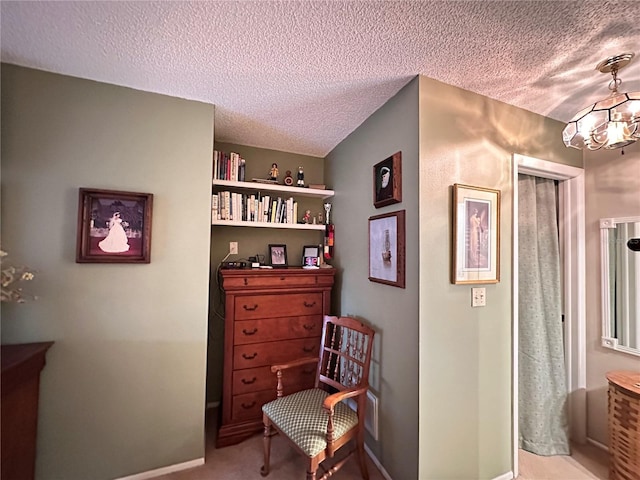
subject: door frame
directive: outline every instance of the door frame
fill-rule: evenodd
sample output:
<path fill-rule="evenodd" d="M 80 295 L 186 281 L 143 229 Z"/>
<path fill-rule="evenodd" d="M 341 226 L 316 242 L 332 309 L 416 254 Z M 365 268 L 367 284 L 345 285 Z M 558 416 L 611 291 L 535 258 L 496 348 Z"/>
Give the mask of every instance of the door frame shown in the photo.
<path fill-rule="evenodd" d="M 585 296 L 585 234 L 584 169 L 539 159 L 514 153 L 512 165 L 513 204 L 512 291 L 512 421 L 513 431 L 512 435 L 513 455 L 512 461 L 514 478 L 518 477 L 518 441 L 519 437 L 518 408 L 518 267 L 518 173 L 559 180 L 559 214 L 560 251 L 563 258 L 562 269 L 565 325 L 564 323 L 568 400 L 568 413 L 571 439 L 579 443 L 586 442 L 586 329 Z"/>

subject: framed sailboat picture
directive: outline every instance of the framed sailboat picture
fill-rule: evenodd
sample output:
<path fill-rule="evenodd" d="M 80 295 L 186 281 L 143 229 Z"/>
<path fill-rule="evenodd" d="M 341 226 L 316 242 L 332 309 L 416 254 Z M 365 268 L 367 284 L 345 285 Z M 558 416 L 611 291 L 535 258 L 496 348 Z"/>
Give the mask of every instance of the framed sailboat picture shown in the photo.
<path fill-rule="evenodd" d="M 369 281 L 381 283 L 405 289 L 405 209 L 394 212 L 369 217 Z"/>

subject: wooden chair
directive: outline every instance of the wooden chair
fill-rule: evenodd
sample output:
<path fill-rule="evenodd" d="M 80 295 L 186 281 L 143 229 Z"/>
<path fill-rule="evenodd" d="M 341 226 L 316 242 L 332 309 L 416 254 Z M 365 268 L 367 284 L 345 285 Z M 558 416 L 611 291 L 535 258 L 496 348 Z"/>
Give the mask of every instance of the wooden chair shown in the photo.
<path fill-rule="evenodd" d="M 277 374 L 277 399 L 262 406 L 264 427 L 264 464 L 261 470 L 262 477 L 269 474 L 270 447 L 273 428 L 292 443 L 296 449 L 308 458 L 307 480 L 316 480 L 316 474 L 321 462 L 334 456 L 335 452 L 354 438 L 356 447 L 345 457 L 324 473 L 320 480 L 324 480 L 340 469 L 353 453 L 357 453 L 363 480 L 368 480 L 364 448 L 364 423 L 366 408 L 369 370 L 374 331 L 355 318 L 326 316 L 324 320 L 319 358 L 304 358 L 285 364 L 272 366 L 271 371 Z M 283 372 L 287 369 L 308 363 L 318 363 L 314 388 L 284 396 Z M 349 398 L 356 399 L 357 413 L 342 401 Z"/>

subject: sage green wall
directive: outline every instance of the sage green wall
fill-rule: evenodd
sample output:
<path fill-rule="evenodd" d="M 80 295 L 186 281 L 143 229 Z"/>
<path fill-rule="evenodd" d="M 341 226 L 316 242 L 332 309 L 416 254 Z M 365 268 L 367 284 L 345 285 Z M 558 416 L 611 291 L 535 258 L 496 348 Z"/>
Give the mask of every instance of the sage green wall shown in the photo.
<path fill-rule="evenodd" d="M 2 245 L 16 262 L 28 264 L 40 272 L 29 287 L 40 299 L 21 305 L 2 305 L 2 343 L 14 343 L 53 340 L 41 381 L 36 475 L 38 479 L 95 480 L 126 476 L 203 457 L 209 269 L 211 152 L 213 145 L 213 106 L 185 100 L 3 64 L 2 76 Z M 154 193 L 150 264 L 75 264 L 78 187 L 85 187 Z"/>
<path fill-rule="evenodd" d="M 375 328 L 376 333 L 370 382 L 372 391 L 379 399 L 379 442 L 367 435 L 367 444 L 393 479 L 418 479 L 418 389 L 419 327 L 418 320 L 419 290 L 418 259 L 419 255 L 418 194 L 418 82 L 415 78 L 336 147 L 326 158 L 327 180 L 335 189 L 332 214 L 336 228 L 335 265 L 338 269 L 335 303 L 335 313 L 358 316 Z M 368 218 L 374 215 L 406 209 L 406 289 L 371 282 L 368 279 Z M 372 195 L 373 165 L 398 152 L 402 151 L 402 203 L 374 209 Z"/>
<path fill-rule="evenodd" d="M 420 241 L 420 455 L 419 478 L 438 480 L 468 478 L 491 479 L 510 471 L 512 463 L 511 403 L 512 203 L 512 154 L 516 153 L 581 167 L 581 153 L 564 148 L 561 139 L 561 123 L 500 102 L 420 76 L 420 190 L 419 209 Z M 450 284 L 452 188 L 454 182 L 501 190 L 500 283 L 485 284 L 487 307 L 471 308 L 471 286 Z"/>
<path fill-rule="evenodd" d="M 518 153 L 574 166 L 582 166 L 581 153 L 567 150 L 560 140 L 561 123 L 424 77 L 414 79 L 327 156 L 327 178 L 336 191 L 333 216 L 336 226 L 336 265 L 339 270 L 338 313 L 356 315 L 373 324 L 379 332 L 371 389 L 380 399 L 380 442 L 367 437 L 367 443 L 393 478 L 432 480 L 497 477 L 511 470 L 511 305 L 512 153 Z M 487 308 L 471 308 L 471 287 L 450 285 L 451 191 L 452 183 L 464 183 L 502 190 L 501 242 L 501 282 L 487 286 Z M 407 288 L 403 290 L 368 282 L 367 217 L 402 209 L 407 210 Z M 397 151 L 402 151 L 403 202 L 377 210 L 372 207 L 372 165 Z"/>
<path fill-rule="evenodd" d="M 640 144 L 636 143 L 624 148 L 624 156 L 620 150 L 585 151 L 585 180 L 586 202 L 585 207 L 586 259 L 586 296 L 587 344 L 586 348 L 587 364 L 587 436 L 608 446 L 607 401 L 607 388 L 606 372 L 616 370 L 640 371 L 640 358 L 627 354 L 602 347 L 601 342 L 602 331 L 601 296 L 600 239 L 599 218 L 634 216 L 640 215 Z"/>
<path fill-rule="evenodd" d="M 268 244 L 287 244 L 288 264 L 293 265 L 301 265 L 303 245 L 321 244 L 323 240 L 323 231 L 303 231 L 297 230 L 243 227 L 213 226 L 211 230 L 211 291 L 212 297 L 209 330 L 207 401 L 211 403 L 220 402 L 222 387 L 224 336 L 223 310 L 221 306 L 222 298 L 217 281 L 216 268 L 229 251 L 229 241 L 238 241 L 238 255 L 229 256 L 228 261 L 241 261 L 257 254 L 267 256 Z M 279 170 L 278 182 L 283 183 L 286 170 L 291 170 L 294 180 L 299 166 L 303 166 L 305 175 L 305 184 L 316 183 L 324 183 L 324 159 L 315 157 L 241 145 L 215 142 L 215 148 L 221 151 L 238 153 L 246 159 L 246 179 L 259 178 L 267 178 L 272 163 L 277 163 Z M 314 215 L 323 210 L 323 200 L 297 197 L 299 216 L 301 218 L 305 209 L 310 209 Z M 259 190 L 258 183 L 255 190 Z"/>

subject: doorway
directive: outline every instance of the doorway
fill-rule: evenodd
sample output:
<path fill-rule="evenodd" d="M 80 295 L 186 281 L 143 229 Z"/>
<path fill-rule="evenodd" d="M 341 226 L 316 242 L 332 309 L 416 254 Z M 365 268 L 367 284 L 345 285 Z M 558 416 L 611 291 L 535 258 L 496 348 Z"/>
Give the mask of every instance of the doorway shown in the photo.
<path fill-rule="evenodd" d="M 585 278 L 584 199 L 584 169 L 516 154 L 514 154 L 512 167 L 513 203 L 513 268 L 512 353 L 512 440 L 513 452 L 512 461 L 514 478 L 518 476 L 518 445 L 519 431 L 518 390 L 519 386 L 518 371 L 518 297 L 519 293 L 518 276 L 518 173 L 558 180 L 560 250 L 563 261 L 563 284 L 565 331 L 565 341 L 569 427 L 571 440 L 584 444 L 586 437 L 586 401 Z"/>

